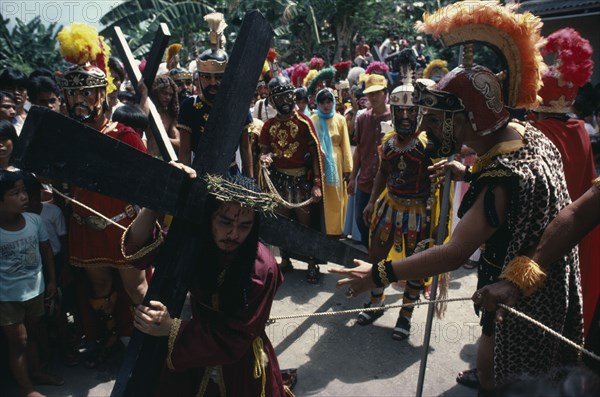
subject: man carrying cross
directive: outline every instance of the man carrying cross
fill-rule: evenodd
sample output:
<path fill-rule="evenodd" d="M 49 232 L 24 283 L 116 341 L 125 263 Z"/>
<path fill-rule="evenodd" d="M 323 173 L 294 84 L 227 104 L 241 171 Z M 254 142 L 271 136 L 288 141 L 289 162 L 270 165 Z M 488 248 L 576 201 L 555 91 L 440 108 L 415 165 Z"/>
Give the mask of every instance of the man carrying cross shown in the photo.
<path fill-rule="evenodd" d="M 73 196 L 75 201 L 82 203 L 86 206 L 74 206 L 69 228 L 69 248 L 71 264 L 85 269 L 91 284 L 89 301 L 99 328 L 99 346 L 86 363 L 86 367 L 95 367 L 105 360 L 118 343 L 116 309 L 119 298 L 112 268 L 116 268 L 119 272 L 123 285 L 133 304 L 140 304 L 148 288 L 144 272 L 137 269 L 126 263 L 119 249 L 119 244 L 121 232 L 119 228 L 89 211 L 88 206 L 103 214 L 115 222 L 125 227 L 134 219 L 136 212 L 134 206 L 129 203 L 80 188 L 75 188 Z M 75 64 L 65 72 L 62 82 L 66 104 L 70 117 L 97 130 L 101 133 L 123 142 L 141 151 L 146 152 L 144 144 L 134 130 L 120 123 L 112 122 L 104 115 L 108 108 L 107 93 L 115 89 L 107 65 L 102 61 L 108 59 L 110 49 L 93 27 L 79 23 L 75 23 L 59 32 L 58 37 L 61 52 L 66 59 Z"/>
<path fill-rule="evenodd" d="M 166 362 L 157 395 L 222 395 L 285 396 L 285 392 L 275 352 L 266 334 L 265 329 L 275 294 L 283 279 L 274 258 L 268 249 L 258 241 L 260 217 L 263 213 L 273 211 L 275 204 L 271 195 L 262 193 L 254 180 L 241 176 L 215 177 L 207 176 L 209 194 L 202 223 L 211 238 L 206 243 L 202 263 L 196 263 L 190 289 L 193 315 L 190 321 L 171 317 L 165 305 L 158 301 L 150 301 L 148 306 L 139 305 L 135 312 L 134 326 L 140 331 L 153 336 L 168 336 L 168 350 Z M 135 263 L 148 263 L 162 242 L 161 233 L 154 233 L 158 212 L 144 208 L 125 233 L 123 251 Z M 196 173 L 188 169 L 193 177 Z"/>

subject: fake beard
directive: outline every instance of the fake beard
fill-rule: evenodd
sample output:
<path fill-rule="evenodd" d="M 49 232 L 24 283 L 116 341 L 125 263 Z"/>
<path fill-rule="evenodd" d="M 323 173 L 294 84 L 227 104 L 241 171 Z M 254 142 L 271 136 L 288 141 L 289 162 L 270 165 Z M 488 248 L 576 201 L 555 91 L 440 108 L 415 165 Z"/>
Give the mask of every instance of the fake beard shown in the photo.
<path fill-rule="evenodd" d="M 400 140 L 400 142 L 415 135 L 417 127 L 417 121 L 403 118 L 398 119 L 394 121 L 394 129 Z M 408 124 L 405 122 L 407 120 Z"/>
<path fill-rule="evenodd" d="M 275 107 L 277 111 L 280 115 L 286 116 L 292 113 L 292 112 L 294 108 L 293 104 L 292 104 L 285 103 Z"/>
<path fill-rule="evenodd" d="M 94 120 L 99 113 L 98 108 L 91 109 L 86 103 L 82 102 L 74 105 L 69 110 L 69 116 L 77 121 L 81 123 L 86 123 Z M 77 113 L 76 110 L 78 108 L 83 109 L 87 111 L 87 114 L 83 113 Z"/>
<path fill-rule="evenodd" d="M 208 85 L 210 86 L 202 87 L 202 93 L 204 98 L 208 101 L 212 103 L 215 100 L 216 96 L 216 92 L 218 92 L 218 90 L 219 86 L 217 85 Z M 215 93 L 211 93 L 214 89 Z"/>

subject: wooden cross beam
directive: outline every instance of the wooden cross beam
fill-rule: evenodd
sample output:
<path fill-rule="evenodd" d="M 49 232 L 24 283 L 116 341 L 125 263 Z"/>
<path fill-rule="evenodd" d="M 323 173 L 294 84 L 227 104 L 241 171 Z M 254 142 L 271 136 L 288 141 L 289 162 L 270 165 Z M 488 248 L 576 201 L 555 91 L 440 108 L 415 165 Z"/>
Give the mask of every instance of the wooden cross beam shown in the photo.
<path fill-rule="evenodd" d="M 152 90 L 152 85 L 164 52 L 168 44 L 170 34 L 167 24 L 161 23 L 150 51 L 143 77 L 148 90 Z M 158 146 L 159 150 L 164 161 L 177 160 L 177 156 L 167 134 L 157 109 L 153 102 L 148 97 L 148 103 L 150 112 L 149 116 L 151 131 L 154 136 Z M 115 26 L 114 31 L 114 44 L 119 52 L 132 85 L 137 93 L 139 81 L 142 77 L 141 71 L 135 65 L 133 55 L 120 28 Z"/>

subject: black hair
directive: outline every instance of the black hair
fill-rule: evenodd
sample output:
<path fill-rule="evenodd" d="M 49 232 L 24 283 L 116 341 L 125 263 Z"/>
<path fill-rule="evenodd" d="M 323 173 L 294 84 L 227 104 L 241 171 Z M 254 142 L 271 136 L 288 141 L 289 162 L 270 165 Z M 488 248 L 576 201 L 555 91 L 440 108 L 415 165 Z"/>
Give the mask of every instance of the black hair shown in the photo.
<path fill-rule="evenodd" d="M 302 100 L 306 100 L 308 99 L 308 95 L 307 90 L 305 87 L 300 87 L 295 89 L 295 100 L 297 101 Z"/>
<path fill-rule="evenodd" d="M 322 103 L 327 100 L 334 102 L 334 96 L 332 92 L 328 90 L 322 90 L 317 94 L 316 99 L 317 103 Z"/>
<path fill-rule="evenodd" d="M 4 99 L 4 98 L 8 98 L 14 102 L 15 102 L 15 98 L 13 94 L 11 92 L 5 91 L 0 90 L 0 101 Z"/>
<path fill-rule="evenodd" d="M 28 195 L 37 197 L 41 196 L 42 185 L 36 177 L 35 175 L 29 172 L 23 172 L 23 179 L 26 192 L 27 190 Z"/>
<path fill-rule="evenodd" d="M 22 71 L 12 68 L 7 68 L 0 75 L 0 89 L 5 89 L 10 88 L 15 86 L 22 87 L 29 89 L 30 82 L 28 78 Z"/>
<path fill-rule="evenodd" d="M 132 128 L 147 129 L 149 121 L 148 117 L 139 107 L 130 105 L 123 105 L 114 109 L 112 116 L 112 120 L 119 122 Z"/>
<path fill-rule="evenodd" d="M 29 74 L 29 80 L 33 80 L 37 77 L 46 77 L 51 79 L 52 80 L 56 83 L 56 76 L 49 69 L 45 68 L 41 67 L 43 68 L 38 68 L 33 71 Z"/>
<path fill-rule="evenodd" d="M 17 142 L 18 136 L 16 132 L 16 130 L 14 126 L 10 121 L 6 120 L 0 120 L 0 140 L 8 139 L 12 141 L 13 145 Z"/>
<path fill-rule="evenodd" d="M 46 92 L 50 92 L 54 93 L 57 97 L 61 97 L 61 92 L 56 82 L 49 77 L 40 75 L 32 79 L 30 83 L 30 87 L 28 91 L 28 95 L 33 99 L 37 97 L 41 93 Z"/>
<path fill-rule="evenodd" d="M 0 170 L 0 201 L 4 201 L 4 196 L 6 192 L 15 187 L 15 185 L 19 180 L 23 180 L 24 176 L 22 171 L 14 171 Z"/>
<path fill-rule="evenodd" d="M 218 287 L 218 278 L 222 270 L 218 265 L 217 260 L 218 248 L 214 241 L 212 234 L 212 219 L 215 212 L 225 203 L 209 193 L 205 207 L 205 215 L 202 226 L 206 237 L 206 247 L 203 251 L 203 262 L 196 269 L 195 284 L 199 287 L 211 293 L 219 292 L 220 311 L 228 315 L 248 305 L 248 293 L 257 253 L 259 237 L 260 221 L 260 215 L 256 213 L 253 226 L 248 236 L 238 249 L 234 261 L 226 271 L 222 285 Z M 245 189 L 260 192 L 260 189 L 254 180 L 240 175 L 226 176 L 225 179 L 238 185 Z"/>
<path fill-rule="evenodd" d="M 118 59 L 114 57 L 110 57 L 108 61 L 108 66 L 112 75 L 117 77 L 122 83 L 123 81 L 124 83 L 126 74 L 121 63 Z M 119 88 L 118 86 L 117 89 Z"/>
<path fill-rule="evenodd" d="M 122 103 L 129 102 L 135 103 L 137 100 L 137 95 L 128 91 L 118 91 L 117 97 Z"/>

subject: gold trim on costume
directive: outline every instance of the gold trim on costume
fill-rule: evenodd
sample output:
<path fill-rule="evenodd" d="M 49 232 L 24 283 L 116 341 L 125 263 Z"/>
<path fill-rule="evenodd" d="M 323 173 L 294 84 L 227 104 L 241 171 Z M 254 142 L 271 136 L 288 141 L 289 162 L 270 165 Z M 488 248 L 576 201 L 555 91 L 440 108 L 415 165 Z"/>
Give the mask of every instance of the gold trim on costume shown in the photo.
<path fill-rule="evenodd" d="M 166 362 L 168 369 L 175 370 L 172 360 L 172 354 L 174 347 L 175 341 L 178 335 L 182 320 L 177 318 L 173 318 L 173 322 L 172 323 L 169 331 L 168 344 L 168 349 Z"/>
<path fill-rule="evenodd" d="M 492 147 L 489 151 L 482 155 L 478 156 L 472 168 L 472 173 L 477 173 L 486 168 L 490 163 L 495 156 L 500 155 L 511 153 L 523 147 L 525 145 L 521 139 L 517 139 L 500 143 Z"/>
<path fill-rule="evenodd" d="M 286 169 L 280 168 L 276 168 L 274 169 L 278 172 L 286 175 L 295 177 L 302 176 L 306 175 L 307 171 L 307 167 L 300 167 L 298 168 L 290 168 Z"/>
<path fill-rule="evenodd" d="M 154 250 L 161 245 L 164 241 L 163 235 L 159 230 L 158 236 L 156 240 L 150 244 L 141 248 L 137 251 L 131 255 L 127 255 L 125 251 L 125 244 L 126 236 L 129 231 L 131 227 L 135 222 L 135 218 L 123 233 L 121 238 L 121 242 L 120 246 L 121 252 L 126 261 L 134 261 L 139 259 L 145 256 Z M 156 224 L 160 231 L 160 225 L 157 221 Z"/>
<path fill-rule="evenodd" d="M 598 177 L 592 181 L 593 186 L 594 186 L 599 189 L 600 189 L 600 177 Z"/>
<path fill-rule="evenodd" d="M 176 127 L 179 131 L 184 131 L 190 133 L 192 132 L 191 128 L 188 126 L 181 124 L 177 124 Z"/>
<path fill-rule="evenodd" d="M 253 375 L 254 379 L 261 378 L 262 388 L 260 397 L 265 397 L 266 377 L 267 356 L 264 350 L 264 346 L 262 338 L 258 335 L 254 340 L 252 345 L 255 361 L 253 371 Z"/>

